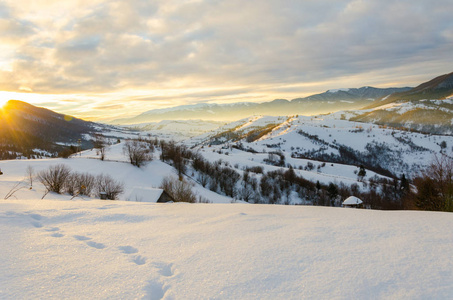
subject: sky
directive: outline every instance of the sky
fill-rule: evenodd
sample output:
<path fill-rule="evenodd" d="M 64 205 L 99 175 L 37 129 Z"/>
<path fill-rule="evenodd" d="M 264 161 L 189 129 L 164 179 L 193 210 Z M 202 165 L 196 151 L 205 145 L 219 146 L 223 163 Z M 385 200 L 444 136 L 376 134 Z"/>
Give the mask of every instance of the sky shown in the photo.
<path fill-rule="evenodd" d="M 363 86 L 388 87 L 415 86 L 436 76 L 453 72 L 453 0 L 428 1 L 424 0 L 293 0 L 226 0 L 105 1 L 101 0 L 0 0 L 0 103 L 12 99 L 21 100 L 60 112 L 91 120 L 102 120 L 124 116 L 133 116 L 152 109 L 199 103 L 263 102 L 278 98 L 293 99 L 337 88 L 357 88 Z"/>

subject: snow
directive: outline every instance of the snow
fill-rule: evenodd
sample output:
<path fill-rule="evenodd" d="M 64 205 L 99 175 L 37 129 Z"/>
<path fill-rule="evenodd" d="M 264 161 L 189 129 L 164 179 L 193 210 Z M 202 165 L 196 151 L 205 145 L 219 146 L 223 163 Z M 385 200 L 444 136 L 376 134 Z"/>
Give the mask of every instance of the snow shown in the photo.
<path fill-rule="evenodd" d="M 123 183 L 125 187 L 125 192 L 120 196 L 120 200 L 141 201 L 153 201 L 154 197 L 151 193 L 148 197 L 144 195 L 144 190 L 149 189 L 151 191 L 159 188 L 164 178 L 170 176 L 177 176 L 174 168 L 169 165 L 158 160 L 160 154 L 156 153 L 154 159 L 142 168 L 137 168 L 128 163 L 126 157 L 122 152 L 123 142 L 109 147 L 106 152 L 106 159 L 104 162 L 99 160 L 99 156 L 95 150 L 87 150 L 68 159 L 12 160 L 0 161 L 0 168 L 4 172 L 0 182 L 0 192 L 2 187 L 7 191 L 17 182 L 22 180 L 25 176 L 27 167 L 30 166 L 34 169 L 35 173 L 46 169 L 50 166 L 58 164 L 64 164 L 71 168 L 71 170 L 82 173 L 89 173 L 93 175 L 108 174 L 114 179 Z M 232 198 L 223 196 L 206 189 L 194 182 L 195 185 L 193 189 L 195 193 L 209 199 L 213 202 L 218 203 L 230 203 Z M 39 196 L 21 191 L 18 194 L 20 199 L 41 198 L 45 191 L 44 187 L 35 180 L 34 187 Z M 72 197 L 67 196 L 68 199 Z"/>
<path fill-rule="evenodd" d="M 156 203 L 159 198 L 162 194 L 163 190 L 161 189 L 151 188 L 137 187 L 133 187 L 130 192 L 127 200 L 129 201 L 144 202 L 151 202 Z"/>
<path fill-rule="evenodd" d="M 338 89 L 330 89 L 326 92 L 331 93 L 335 93 L 341 91 L 342 91 L 346 92 L 350 90 L 349 88 L 342 88 Z"/>
<path fill-rule="evenodd" d="M 221 145 L 213 145 L 209 148 L 200 148 L 213 134 L 208 134 L 184 141 L 188 145 L 194 145 L 207 158 L 211 161 L 221 159 L 233 165 L 237 163 L 242 167 L 251 165 L 256 166 L 257 162 L 264 165 L 263 160 L 268 157 L 266 152 L 280 150 L 285 154 L 287 163 L 291 164 L 294 168 L 303 167 L 310 161 L 316 166 L 322 163 L 311 160 L 304 160 L 290 157 L 292 152 L 319 151 L 322 145 L 324 153 L 339 155 L 337 145 L 344 145 L 362 153 L 367 153 L 367 146 L 381 144 L 393 151 L 393 155 L 397 156 L 400 163 L 389 165 L 389 169 L 395 174 L 400 174 L 404 173 L 410 177 L 417 176 L 422 169 L 432 162 L 434 155 L 440 151 L 439 142 L 446 141 L 447 145 L 453 145 L 453 136 L 449 135 L 432 136 L 424 134 L 399 130 L 368 123 L 364 123 L 342 120 L 343 115 L 349 117 L 355 115 L 351 112 L 339 112 L 334 114 L 309 117 L 305 116 L 291 117 L 276 117 L 262 116 L 245 119 L 222 127 L 216 133 L 231 129 L 243 133 L 271 124 L 279 124 L 272 132 L 251 143 L 241 141 L 246 148 L 251 148 L 260 153 L 255 154 L 247 152 L 222 149 L 226 146 L 234 144 L 234 140 Z M 307 179 L 328 183 L 336 179 L 349 185 L 357 181 L 357 175 L 353 173 L 357 167 L 334 164 L 336 168 L 324 168 L 302 175 Z M 298 133 L 300 130 L 310 135 L 316 136 L 328 144 L 321 145 L 313 140 Z M 372 178 L 375 174 L 367 170 L 367 175 Z M 333 178 L 329 176 L 322 178 L 323 174 L 337 176 Z M 221 149 L 223 154 L 217 154 Z M 350 179 L 345 181 L 344 176 Z"/>
<path fill-rule="evenodd" d="M 177 175 L 172 167 L 158 160 L 159 153 L 155 153 L 154 161 L 139 169 L 126 162 L 121 143 L 108 147 L 105 161 L 100 161 L 96 150 L 87 150 L 68 159 L 12 160 L 0 162 L 0 198 L 4 197 L 16 183 L 24 179 L 28 165 L 38 172 L 56 164 L 64 163 L 74 171 L 96 175 L 104 173 L 124 183 L 125 191 L 118 201 L 103 200 L 48 193 L 43 200 L 44 187 L 35 180 L 31 188 L 25 179 L 20 190 L 7 200 L 0 199 L 0 299 L 302 299 L 450 299 L 453 292 L 453 236 L 448 229 L 453 227 L 453 214 L 436 212 L 358 210 L 307 206 L 249 205 L 230 203 L 233 199 L 210 191 L 193 181 L 195 193 L 214 203 L 208 204 L 170 203 L 162 204 L 154 203 L 163 191 L 158 187 L 164 177 Z M 403 147 L 390 133 L 398 137 L 410 136 L 413 142 L 428 149 L 427 154 L 417 153 L 403 159 L 412 163 L 427 159 L 427 155 L 439 151 L 439 143 L 446 139 L 449 146 L 453 144 L 453 137 L 424 135 L 382 128 L 371 124 L 364 125 L 364 132 L 351 133 L 358 125 L 353 122 L 338 120 L 336 116 L 310 117 L 266 117 L 260 116 L 223 126 L 246 132 L 270 124 L 280 124 L 260 141 L 243 144 L 259 150 L 273 151 L 265 145 L 277 143 L 296 173 L 311 181 L 344 183 L 350 185 L 358 182 L 356 166 L 318 162 L 313 160 L 290 158 L 291 147 L 314 149 L 320 147 L 296 132 L 301 129 L 330 143 L 336 141 L 358 149 L 374 138 L 395 148 Z M 225 163 L 238 166 L 239 173 L 243 167 L 262 166 L 266 172 L 279 169 L 264 163 L 267 153 L 251 153 L 219 145 L 197 149 L 209 162 L 221 159 Z M 310 162 L 314 164 L 314 171 L 298 169 Z M 367 170 L 364 182 L 378 174 Z M 201 141 L 202 136 L 191 139 Z"/>
<path fill-rule="evenodd" d="M 362 204 L 363 202 L 362 200 L 354 196 L 351 196 L 347 198 L 343 203 L 343 205 L 355 205 Z"/>
<path fill-rule="evenodd" d="M 0 263 L 0 299 L 309 299 L 449 299 L 453 293 L 453 248 L 453 237 L 447 229 L 453 227 L 453 215 L 448 213 L 420 212 L 390 212 L 321 207 L 223 204 L 161 204 L 117 201 L 48 200 L 30 199 L 26 200 L 1 200 L 0 205 L 0 249 L 2 256 Z"/>

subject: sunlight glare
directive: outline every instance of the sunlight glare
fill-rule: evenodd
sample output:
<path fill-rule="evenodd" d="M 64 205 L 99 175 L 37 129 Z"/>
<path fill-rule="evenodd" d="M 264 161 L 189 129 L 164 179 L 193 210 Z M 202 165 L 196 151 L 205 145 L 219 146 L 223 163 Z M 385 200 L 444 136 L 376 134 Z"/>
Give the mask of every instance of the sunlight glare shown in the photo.
<path fill-rule="evenodd" d="M 9 100 L 8 98 L 4 97 L 1 93 L 0 91 L 0 108 L 2 108 Z"/>

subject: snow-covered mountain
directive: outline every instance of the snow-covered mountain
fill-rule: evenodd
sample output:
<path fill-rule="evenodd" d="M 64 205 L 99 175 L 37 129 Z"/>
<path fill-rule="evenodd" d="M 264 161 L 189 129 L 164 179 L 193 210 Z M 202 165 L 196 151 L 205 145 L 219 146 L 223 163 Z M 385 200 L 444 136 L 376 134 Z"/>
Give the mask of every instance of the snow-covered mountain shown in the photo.
<path fill-rule="evenodd" d="M 407 91 L 411 89 L 410 87 L 396 88 L 376 88 L 368 86 L 358 88 L 332 89 L 320 94 L 313 95 L 305 98 L 300 98 L 291 100 L 295 102 L 312 101 L 332 101 L 336 102 L 340 101 L 352 101 L 356 102 L 371 101 L 379 100 L 392 94 Z M 365 102 L 363 103 L 369 104 L 369 102 Z"/>
<path fill-rule="evenodd" d="M 453 97 L 442 100 L 431 100 L 427 99 L 421 100 L 413 100 L 405 102 L 395 102 L 377 107 L 370 110 L 354 111 L 356 115 L 349 120 L 384 125 L 399 128 L 405 128 L 416 131 L 432 134 L 436 134 L 453 135 Z"/>
<path fill-rule="evenodd" d="M 351 109 L 357 109 L 370 104 L 370 102 L 388 96 L 393 93 L 409 90 L 411 88 L 392 88 L 382 89 L 370 87 L 364 87 L 357 89 L 346 89 L 330 90 L 323 93 L 303 98 L 297 98 L 290 101 L 283 99 L 276 99 L 272 101 L 261 103 L 241 102 L 229 104 L 209 104 L 205 103 L 192 105 L 186 105 L 163 109 L 158 109 L 145 112 L 133 118 L 119 119 L 109 122 L 113 124 L 134 124 L 150 122 L 154 122 L 162 120 L 183 120 L 192 119 L 215 120 L 231 121 L 236 120 L 254 115 L 270 115 L 275 116 L 284 115 L 301 114 L 308 115 L 333 112 L 340 110 Z"/>
<path fill-rule="evenodd" d="M 441 100 L 448 98 L 453 96 L 453 72 L 451 73 L 442 75 L 421 84 L 414 88 L 404 92 L 395 93 L 384 99 L 375 101 L 366 108 L 375 108 L 384 105 L 396 102 L 406 102 L 411 101 L 436 99 Z"/>

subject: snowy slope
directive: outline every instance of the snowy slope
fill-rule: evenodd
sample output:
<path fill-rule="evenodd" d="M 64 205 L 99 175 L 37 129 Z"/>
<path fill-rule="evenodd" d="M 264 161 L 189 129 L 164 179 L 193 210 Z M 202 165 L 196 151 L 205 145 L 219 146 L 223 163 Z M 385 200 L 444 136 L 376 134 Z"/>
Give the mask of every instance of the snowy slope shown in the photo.
<path fill-rule="evenodd" d="M 296 168 L 306 165 L 307 161 L 295 158 L 300 156 L 313 157 L 333 155 L 340 156 L 339 147 L 347 147 L 365 156 L 378 147 L 384 148 L 385 152 L 376 153 L 383 156 L 381 162 L 377 161 L 376 164 L 384 167 L 399 176 L 403 173 L 412 177 L 431 162 L 434 156 L 442 150 L 441 144 L 444 140 L 447 146 L 446 153 L 450 153 L 453 145 L 453 135 L 430 135 L 402 130 L 374 124 L 349 121 L 344 119 L 345 111 L 334 114 L 308 117 L 304 116 L 282 117 L 253 117 L 233 123 L 237 126 L 224 126 L 211 134 L 197 137 L 185 142 L 189 145 L 195 145 L 209 156 L 208 152 L 215 152 L 222 148 L 242 143 L 244 147 L 255 150 L 259 154 L 247 153 L 241 153 L 239 157 L 234 155 L 239 152 L 228 151 L 230 156 L 222 158 L 234 165 L 237 158 L 241 161 L 254 159 L 256 162 L 256 157 L 261 156 L 261 160 L 267 157 L 267 153 L 273 151 L 281 151 L 286 156 L 286 161 Z M 278 124 L 272 131 L 252 142 L 248 142 L 244 136 L 253 129 L 262 128 L 269 124 Z M 227 134 L 218 135 L 223 129 Z M 344 168 L 335 172 L 344 173 Z M 237 134 L 231 136 L 230 131 Z M 210 148 L 203 147 L 210 144 Z M 229 135 L 234 138 L 228 139 Z M 321 164 L 315 161 L 312 163 Z"/>
<path fill-rule="evenodd" d="M 453 292 L 452 272 L 453 268 L 453 237 L 446 228 L 453 227 L 453 215 L 448 213 L 420 212 L 390 212 L 337 208 L 226 204 L 158 204 L 101 200 L 83 201 L 43 200 L 1 200 L 0 205 L 0 249 L 2 256 L 0 263 L 0 299 L 450 299 Z"/>
<path fill-rule="evenodd" d="M 125 192 L 120 196 L 120 200 L 136 201 L 137 190 L 145 188 L 158 188 L 165 177 L 170 176 L 176 176 L 175 169 L 168 165 L 158 160 L 157 152 L 155 159 L 140 169 L 128 163 L 125 156 L 122 152 L 123 143 L 110 146 L 106 153 L 106 161 L 103 162 L 99 160 L 95 150 L 87 150 L 68 159 L 14 160 L 0 161 L 0 168 L 4 173 L 0 179 L 0 186 L 5 192 L 0 194 L 1 198 L 18 182 L 24 179 L 27 167 L 30 166 L 34 169 L 35 173 L 46 169 L 50 166 L 58 164 L 64 164 L 70 167 L 74 171 L 85 173 L 89 173 L 93 175 L 106 174 L 125 184 Z M 205 189 L 194 182 L 194 191 L 199 195 L 209 199 L 213 202 L 224 203 L 229 203 L 233 199 L 225 197 Z M 19 191 L 15 196 L 20 199 L 41 198 L 45 191 L 45 189 L 36 179 L 33 185 L 34 191 L 23 190 Z M 146 197 L 142 196 L 140 201 L 147 201 Z M 47 195 L 46 199 L 53 196 Z M 72 196 L 64 196 L 68 199 Z"/>

